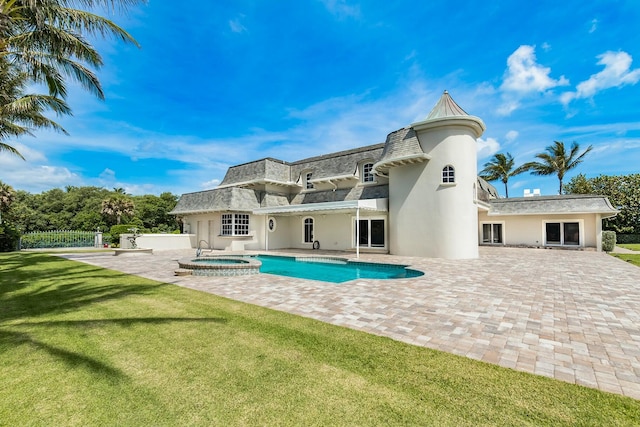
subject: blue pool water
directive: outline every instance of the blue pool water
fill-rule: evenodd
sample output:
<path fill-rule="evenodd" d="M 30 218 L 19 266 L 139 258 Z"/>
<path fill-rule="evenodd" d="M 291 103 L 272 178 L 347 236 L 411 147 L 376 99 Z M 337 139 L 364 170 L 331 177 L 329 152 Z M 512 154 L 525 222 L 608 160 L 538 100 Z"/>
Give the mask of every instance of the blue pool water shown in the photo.
<path fill-rule="evenodd" d="M 402 265 L 351 262 L 331 259 L 322 260 L 304 261 L 297 260 L 293 257 L 264 255 L 253 257 L 263 262 L 259 272 L 284 276 L 338 283 L 364 278 L 373 279 L 389 279 L 418 277 L 425 274 L 419 271 L 406 268 Z"/>

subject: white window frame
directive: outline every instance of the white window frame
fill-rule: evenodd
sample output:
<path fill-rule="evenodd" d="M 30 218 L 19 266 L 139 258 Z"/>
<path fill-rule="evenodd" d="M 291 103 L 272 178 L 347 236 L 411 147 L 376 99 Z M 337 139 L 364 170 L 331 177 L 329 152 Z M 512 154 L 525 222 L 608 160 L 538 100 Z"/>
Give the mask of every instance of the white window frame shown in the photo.
<path fill-rule="evenodd" d="M 544 242 L 544 246 L 569 247 L 584 247 L 584 240 L 585 236 L 584 231 L 584 219 L 557 219 L 555 220 L 542 220 L 542 241 Z M 578 225 L 579 239 L 578 244 L 566 244 L 564 240 L 564 223 L 577 223 Z M 560 243 L 553 242 L 551 243 L 547 242 L 547 235 L 546 231 L 547 225 L 551 223 L 554 224 L 560 224 Z"/>
<path fill-rule="evenodd" d="M 506 221 L 480 221 L 479 237 L 479 241 L 481 245 L 506 245 Z M 502 242 L 493 242 L 494 238 L 493 233 L 494 232 L 493 225 L 500 225 L 502 229 Z M 484 225 L 491 225 L 491 234 L 489 243 L 484 241 Z"/>
<path fill-rule="evenodd" d="M 452 165 L 448 164 L 443 167 L 441 174 L 441 183 L 444 185 L 455 185 L 456 183 L 456 178 L 455 167 Z"/>
<path fill-rule="evenodd" d="M 314 217 L 308 216 L 306 216 L 302 218 L 302 233 L 301 240 L 303 244 L 312 244 L 315 240 L 315 221 Z M 306 235 L 307 221 L 310 220 L 311 222 L 311 237 L 310 241 L 306 241 Z"/>
<path fill-rule="evenodd" d="M 239 236 L 249 236 L 250 218 L 250 214 L 246 213 L 226 213 L 221 215 L 221 225 L 220 236 L 230 237 Z"/>
<path fill-rule="evenodd" d="M 313 172 L 305 172 L 304 175 L 304 186 L 305 190 L 313 190 L 315 187 L 313 183 L 311 181 L 313 174 Z"/>
<path fill-rule="evenodd" d="M 388 217 L 384 216 L 360 216 L 358 220 L 365 220 L 369 221 L 368 233 L 369 233 L 367 241 L 368 241 L 368 245 L 360 245 L 359 244 L 360 248 L 375 249 L 387 249 L 388 245 Z M 372 246 L 371 243 L 371 224 L 370 226 L 372 220 L 382 220 L 384 223 L 384 246 Z M 356 237 L 357 217 L 352 215 L 351 225 L 352 223 L 352 248 L 356 248 L 359 242 L 358 242 Z"/>
<path fill-rule="evenodd" d="M 373 171 L 374 162 L 368 161 L 364 162 L 361 166 L 361 182 L 364 184 L 368 184 L 375 183 L 375 175 Z M 365 171 L 367 167 L 369 167 L 369 171 Z"/>

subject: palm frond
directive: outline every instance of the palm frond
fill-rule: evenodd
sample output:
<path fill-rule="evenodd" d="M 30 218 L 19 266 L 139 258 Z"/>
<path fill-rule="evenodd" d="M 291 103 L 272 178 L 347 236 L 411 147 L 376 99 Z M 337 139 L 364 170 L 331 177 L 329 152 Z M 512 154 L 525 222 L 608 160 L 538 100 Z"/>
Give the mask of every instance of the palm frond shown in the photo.
<path fill-rule="evenodd" d="M 0 152 L 8 152 L 19 157 L 23 160 L 26 160 L 20 152 L 14 147 L 5 143 L 1 142 L 0 143 Z M 1 130 L 1 126 L 0 124 L 0 128 Z M 0 130 L 0 134 L 1 136 L 1 132 Z"/>

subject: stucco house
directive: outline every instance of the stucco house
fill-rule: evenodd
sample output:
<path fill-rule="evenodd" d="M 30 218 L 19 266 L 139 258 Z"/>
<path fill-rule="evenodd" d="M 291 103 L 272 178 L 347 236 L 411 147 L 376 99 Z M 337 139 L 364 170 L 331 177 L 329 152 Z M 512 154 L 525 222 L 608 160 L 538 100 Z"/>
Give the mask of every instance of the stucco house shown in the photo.
<path fill-rule="evenodd" d="M 265 250 L 291 248 L 366 251 L 401 255 L 461 259 L 478 257 L 478 245 L 511 245 L 545 247 L 594 248 L 601 251 L 601 220 L 617 213 L 605 196 L 540 196 L 500 199 L 494 187 L 478 177 L 476 140 L 485 132 L 485 125 L 480 118 L 467 114 L 445 91 L 426 119 L 390 133 L 383 143 L 291 162 L 266 158 L 230 167 L 220 185 L 212 190 L 183 194 L 172 212 L 183 220 L 185 233 L 193 233 L 200 248 L 236 250 Z"/>

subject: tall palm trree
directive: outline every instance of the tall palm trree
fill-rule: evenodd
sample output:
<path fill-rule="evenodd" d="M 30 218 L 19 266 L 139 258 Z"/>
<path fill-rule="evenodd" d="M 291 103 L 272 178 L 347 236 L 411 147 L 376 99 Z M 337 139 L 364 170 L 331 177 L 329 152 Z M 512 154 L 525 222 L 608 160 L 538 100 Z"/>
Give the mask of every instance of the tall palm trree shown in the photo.
<path fill-rule="evenodd" d="M 500 180 L 504 183 L 505 189 L 505 195 L 508 199 L 508 182 L 509 178 L 527 171 L 528 169 L 523 165 L 514 169 L 514 159 L 510 153 L 502 154 L 503 153 L 498 153 L 488 162 L 484 164 L 484 168 L 480 173 L 480 177 L 488 181 Z"/>
<path fill-rule="evenodd" d="M 115 219 L 117 225 L 121 224 L 121 220 L 123 215 L 132 215 L 134 212 L 134 202 L 129 198 L 125 196 L 120 195 L 116 195 L 102 201 L 102 213 Z"/>
<path fill-rule="evenodd" d="M 564 143 L 559 141 L 554 141 L 553 145 L 546 147 L 546 152 L 536 154 L 536 158 L 542 160 L 538 162 L 530 162 L 523 165 L 535 175 L 549 175 L 556 174 L 559 180 L 559 194 L 562 194 L 563 188 L 563 180 L 565 175 L 569 170 L 573 169 L 583 162 L 585 156 L 593 149 L 592 144 L 588 147 L 579 155 L 580 148 L 577 142 L 572 143 L 570 151 L 567 153 Z"/>
<path fill-rule="evenodd" d="M 23 95 L 25 84 L 33 83 L 46 85 L 48 92 L 47 98 L 26 100 L 21 103 L 39 106 L 35 112 L 42 115 L 43 110 L 51 110 L 59 115 L 72 113 L 64 101 L 67 95 L 67 80 L 73 80 L 100 99 L 104 99 L 103 89 L 92 68 L 97 70 L 104 62 L 95 48 L 86 40 L 85 36 L 113 37 L 137 46 L 137 42 L 124 30 L 111 21 L 90 11 L 100 7 L 108 9 L 124 9 L 135 4 L 145 3 L 147 0 L 0 0 L 0 61 L 10 68 L 4 72 L 21 77 L 14 90 L 22 91 L 17 95 Z M 0 110 L 0 118 L 10 124 L 12 120 L 26 130 L 21 133 L 30 133 L 29 129 L 51 127 L 62 130 L 55 122 L 43 120 L 38 121 L 26 120 L 5 115 L 6 111 Z M 3 142 L 8 136 L 20 136 L 15 132 L 0 133 L 0 150 L 20 155 L 14 148 Z M 13 92 L 9 98 L 9 102 L 22 99 Z M 0 97 L 5 97 L 5 88 L 1 89 Z M 0 107 L 4 107 L 7 101 L 2 98 Z"/>

